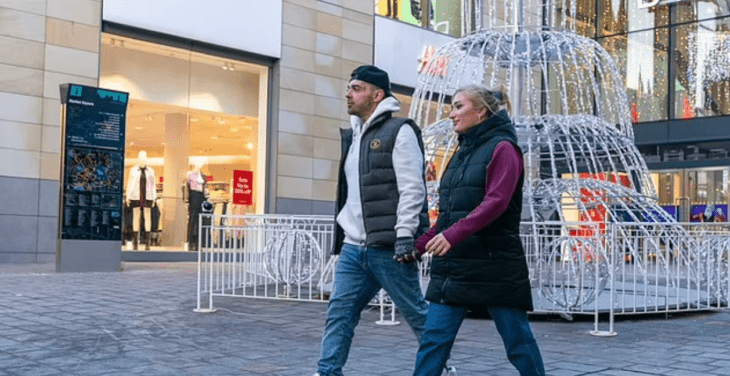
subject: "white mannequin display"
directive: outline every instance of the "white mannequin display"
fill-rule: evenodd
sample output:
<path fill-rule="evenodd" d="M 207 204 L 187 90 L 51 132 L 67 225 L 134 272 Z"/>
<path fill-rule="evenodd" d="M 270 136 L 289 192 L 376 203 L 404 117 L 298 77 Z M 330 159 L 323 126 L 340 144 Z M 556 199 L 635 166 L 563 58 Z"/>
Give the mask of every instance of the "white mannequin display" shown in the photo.
<path fill-rule="evenodd" d="M 152 221 L 151 214 L 152 205 L 157 196 L 155 184 L 155 177 L 154 170 L 147 165 L 147 153 L 141 150 L 138 155 L 138 163 L 130 169 L 126 192 L 126 201 L 128 205 L 132 206 L 133 210 L 134 249 L 138 249 L 136 248 L 140 227 L 140 222 L 142 211 L 144 216 L 144 231 L 140 239 L 145 245 L 145 249 L 149 251 L 149 233 L 151 230 Z M 145 198 L 140 197 L 143 190 Z M 144 184 L 141 183 L 144 178 Z"/>

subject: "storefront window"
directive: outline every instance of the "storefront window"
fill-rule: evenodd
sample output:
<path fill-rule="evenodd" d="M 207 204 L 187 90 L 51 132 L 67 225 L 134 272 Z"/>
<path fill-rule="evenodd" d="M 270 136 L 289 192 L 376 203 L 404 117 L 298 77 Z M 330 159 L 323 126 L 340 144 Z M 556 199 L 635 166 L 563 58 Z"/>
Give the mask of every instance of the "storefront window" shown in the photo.
<path fill-rule="evenodd" d="M 728 175 L 729 169 L 725 168 L 712 168 L 710 169 L 695 169 L 660 171 L 652 172 L 651 177 L 656 186 L 659 199 L 657 203 L 669 213 L 682 222 L 698 222 L 705 221 L 727 222 L 728 204 L 730 200 Z"/>
<path fill-rule="evenodd" d="M 727 203 L 728 199 L 728 171 L 725 169 L 721 170 L 688 170 L 688 195 L 693 204 L 723 203 Z"/>
<path fill-rule="evenodd" d="M 611 55 L 625 80 L 633 123 L 667 119 L 668 81 L 668 30 L 663 28 L 653 30 L 637 32 L 599 39 L 600 43 Z"/>
<path fill-rule="evenodd" d="M 682 196 L 682 175 L 681 171 L 664 171 L 656 173 L 652 173 L 651 176 L 654 184 L 657 190 L 658 198 L 658 204 L 661 206 L 673 206 L 679 204 L 679 201 Z"/>
<path fill-rule="evenodd" d="M 678 26 L 673 29 L 676 46 L 674 53 L 674 61 L 676 65 L 674 113 L 675 118 L 682 119 L 688 119 L 700 117 L 726 115 L 730 114 L 730 18 L 715 20 L 710 20 Z"/>
<path fill-rule="evenodd" d="M 649 6 L 642 5 L 642 1 L 632 0 L 598 0 L 598 22 L 599 36 L 609 36 L 633 31 L 642 30 L 665 26 L 669 24 L 669 6 L 658 3 L 657 5 Z"/>
<path fill-rule="evenodd" d="M 721 170 L 689 170 L 687 173 L 687 182 L 688 190 L 690 221 L 698 222 L 701 221 L 711 221 L 726 222 L 728 210 L 728 169 Z"/>
<path fill-rule="evenodd" d="M 204 209 L 202 201 L 209 201 L 215 214 L 262 213 L 264 191 L 268 68 L 242 62 L 112 35 L 106 34 L 102 37 L 100 87 L 130 92 L 126 136 L 125 189 L 128 207 L 125 217 L 125 240 L 141 242 L 139 249 L 149 244 L 151 249 L 168 250 L 192 249 L 197 243 L 197 217 Z M 252 175 L 251 193 L 242 197 L 237 194 L 235 202 L 232 186 L 235 171 L 249 171 Z M 148 202 L 143 209 L 152 211 L 150 216 L 134 214 L 138 204 L 134 202 L 142 187 L 140 176 L 142 170 L 147 179 L 154 178 L 153 188 L 146 188 Z"/>
<path fill-rule="evenodd" d="M 481 0 L 375 0 L 375 12 L 382 16 L 394 19 L 414 25 L 423 27 L 456 37 L 460 37 L 473 31 L 479 29 L 479 19 L 481 11 Z"/>

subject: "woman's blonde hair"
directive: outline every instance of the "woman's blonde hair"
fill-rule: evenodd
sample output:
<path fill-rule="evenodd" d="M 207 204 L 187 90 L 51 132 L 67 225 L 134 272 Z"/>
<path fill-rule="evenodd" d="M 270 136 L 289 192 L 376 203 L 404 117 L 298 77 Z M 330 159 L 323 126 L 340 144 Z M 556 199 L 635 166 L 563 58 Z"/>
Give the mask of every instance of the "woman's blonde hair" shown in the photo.
<path fill-rule="evenodd" d="M 469 84 L 458 89 L 454 94 L 454 96 L 461 92 L 465 93 L 472 103 L 476 110 L 479 110 L 485 108 L 492 114 L 496 113 L 500 110 L 504 108 L 509 112 L 511 111 L 511 106 L 508 95 L 507 90 L 504 86 L 500 86 L 495 89 L 489 89 L 485 86 L 477 84 Z"/>

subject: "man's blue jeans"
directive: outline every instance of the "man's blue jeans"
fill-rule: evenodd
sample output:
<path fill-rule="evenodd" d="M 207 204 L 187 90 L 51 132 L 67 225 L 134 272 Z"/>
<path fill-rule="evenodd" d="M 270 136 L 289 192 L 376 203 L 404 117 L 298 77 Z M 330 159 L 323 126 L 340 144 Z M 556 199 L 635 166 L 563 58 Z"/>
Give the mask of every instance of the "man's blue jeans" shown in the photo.
<path fill-rule="evenodd" d="M 321 357 L 318 363 L 318 371 L 321 376 L 341 376 L 343 367 L 346 363 L 355 328 L 360 320 L 362 311 L 382 287 L 388 294 L 402 314 L 405 320 L 410 326 L 419 342 L 425 326 L 428 307 L 425 301 L 419 283 L 417 263 L 401 264 L 393 260 L 393 249 L 355 246 L 346 244 L 342 247 L 335 273 L 333 288 L 328 305 L 327 318 L 323 336 Z"/>
<path fill-rule="evenodd" d="M 440 375 L 449 356 L 458 331 L 468 311 L 467 307 L 452 306 L 430 303 L 426 325 L 421 344 L 416 357 L 414 376 L 435 376 Z M 529 325 L 526 312 L 519 309 L 507 307 L 487 307 L 489 312 L 504 343 L 508 358 L 522 376 L 545 375 L 544 367 L 540 352 Z"/>

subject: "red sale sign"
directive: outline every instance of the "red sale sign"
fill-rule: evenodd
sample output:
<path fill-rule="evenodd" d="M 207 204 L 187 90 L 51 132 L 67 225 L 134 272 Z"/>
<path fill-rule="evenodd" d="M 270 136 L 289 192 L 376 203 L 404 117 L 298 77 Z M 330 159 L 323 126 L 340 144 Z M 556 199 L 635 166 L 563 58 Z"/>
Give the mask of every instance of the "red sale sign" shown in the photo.
<path fill-rule="evenodd" d="M 234 170 L 233 177 L 233 203 L 241 205 L 252 205 L 253 201 L 252 197 L 253 175 L 253 171 L 239 170 Z"/>

